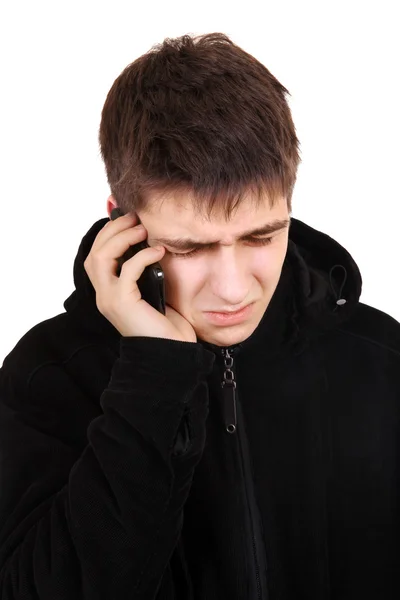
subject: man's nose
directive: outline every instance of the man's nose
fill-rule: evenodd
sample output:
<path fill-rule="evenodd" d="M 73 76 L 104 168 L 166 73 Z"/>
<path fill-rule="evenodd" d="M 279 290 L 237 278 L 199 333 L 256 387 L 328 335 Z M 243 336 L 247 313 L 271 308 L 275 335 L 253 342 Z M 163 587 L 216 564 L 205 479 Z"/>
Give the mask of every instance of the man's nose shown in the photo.
<path fill-rule="evenodd" d="M 240 307 L 247 298 L 250 285 L 249 278 L 250 280 L 249 269 L 244 262 L 239 260 L 235 254 L 233 248 L 224 248 L 216 262 L 209 278 L 209 284 L 213 295 L 221 300 L 227 306 L 236 306 Z"/>

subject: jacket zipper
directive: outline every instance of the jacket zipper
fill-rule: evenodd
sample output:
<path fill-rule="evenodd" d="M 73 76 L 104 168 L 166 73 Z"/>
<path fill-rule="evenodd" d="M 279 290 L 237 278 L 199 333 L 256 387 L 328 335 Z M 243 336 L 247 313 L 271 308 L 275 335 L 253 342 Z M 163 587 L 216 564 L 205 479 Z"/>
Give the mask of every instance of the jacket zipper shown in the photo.
<path fill-rule="evenodd" d="M 223 375 L 223 380 L 221 384 L 223 391 L 223 412 L 225 423 L 225 429 L 230 434 L 235 433 L 237 424 L 236 395 L 236 382 L 234 377 L 234 373 L 232 369 L 233 365 L 233 357 L 228 350 L 222 350 L 225 367 Z"/>
<path fill-rule="evenodd" d="M 225 429 L 228 433 L 232 434 L 236 432 L 237 428 L 237 399 L 236 382 L 233 367 L 233 350 L 222 349 L 222 353 L 225 367 L 221 384 L 223 391 L 223 410 Z M 256 542 L 254 517 L 249 496 L 250 492 L 249 487 L 249 481 L 250 473 L 246 467 L 245 459 L 242 448 L 242 439 L 239 428 L 238 434 L 239 446 L 239 452 L 241 456 L 245 480 L 246 494 L 248 506 L 251 529 L 251 535 L 255 574 L 257 594 L 257 600 L 262 600 L 262 594 L 260 576 L 259 562 L 257 554 L 257 546 Z"/>

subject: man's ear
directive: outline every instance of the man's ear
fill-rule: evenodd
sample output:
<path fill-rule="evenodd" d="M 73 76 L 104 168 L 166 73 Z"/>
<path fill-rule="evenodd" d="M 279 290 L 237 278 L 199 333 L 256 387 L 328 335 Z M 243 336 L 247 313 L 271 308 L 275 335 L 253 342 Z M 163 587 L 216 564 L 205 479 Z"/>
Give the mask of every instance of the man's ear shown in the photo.
<path fill-rule="evenodd" d="M 113 209 L 118 207 L 117 203 L 114 198 L 113 195 L 110 195 L 107 200 L 107 204 L 106 205 L 107 209 L 107 213 L 111 218 L 111 212 Z"/>

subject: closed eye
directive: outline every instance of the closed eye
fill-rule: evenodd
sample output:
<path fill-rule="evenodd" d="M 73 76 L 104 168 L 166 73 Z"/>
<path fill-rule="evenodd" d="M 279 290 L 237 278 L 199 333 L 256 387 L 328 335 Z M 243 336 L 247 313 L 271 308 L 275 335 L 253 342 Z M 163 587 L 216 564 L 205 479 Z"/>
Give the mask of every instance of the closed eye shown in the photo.
<path fill-rule="evenodd" d="M 268 245 L 273 241 L 273 237 L 269 236 L 271 237 L 259 238 L 252 238 L 247 240 L 249 243 L 254 244 L 257 246 L 263 246 Z M 195 255 L 202 251 L 202 249 L 195 249 L 185 253 L 178 253 L 167 251 L 170 255 L 182 258 L 190 257 Z"/>

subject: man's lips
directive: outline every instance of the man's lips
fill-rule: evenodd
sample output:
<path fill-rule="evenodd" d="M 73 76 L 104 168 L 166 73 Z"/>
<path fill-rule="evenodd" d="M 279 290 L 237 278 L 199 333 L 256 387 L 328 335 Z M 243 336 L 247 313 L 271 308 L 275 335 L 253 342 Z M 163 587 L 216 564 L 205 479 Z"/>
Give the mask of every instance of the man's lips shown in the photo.
<path fill-rule="evenodd" d="M 211 310 L 203 311 L 206 312 L 207 312 L 215 314 L 224 314 L 231 315 L 236 314 L 239 312 L 240 312 L 249 306 L 249 305 L 250 304 L 246 305 L 241 308 L 234 311 L 229 310 L 227 311 L 222 311 L 224 310 L 219 311 Z"/>
<path fill-rule="evenodd" d="M 249 317 L 251 313 L 254 303 L 251 303 L 239 310 L 234 312 L 229 312 L 205 311 L 204 314 L 206 319 L 212 323 L 216 325 L 233 325 L 241 322 Z"/>

